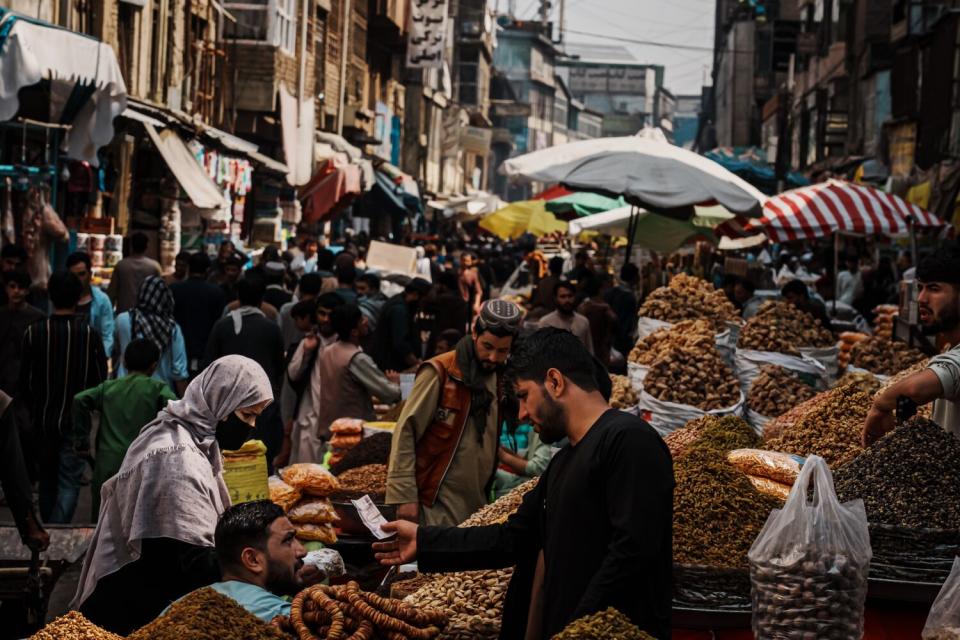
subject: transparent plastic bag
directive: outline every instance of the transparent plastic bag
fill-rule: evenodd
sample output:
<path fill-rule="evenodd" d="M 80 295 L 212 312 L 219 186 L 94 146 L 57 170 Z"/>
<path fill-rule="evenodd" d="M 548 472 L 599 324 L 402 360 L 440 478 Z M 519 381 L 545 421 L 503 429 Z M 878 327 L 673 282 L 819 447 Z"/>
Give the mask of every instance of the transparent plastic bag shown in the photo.
<path fill-rule="evenodd" d="M 284 468 L 279 471 L 280 478 L 289 485 L 301 491 L 306 494 L 321 497 L 326 497 L 339 489 L 339 482 L 328 470 L 321 465 L 314 463 L 297 463 Z"/>
<path fill-rule="evenodd" d="M 336 522 L 340 519 L 333 505 L 329 499 L 319 499 L 313 498 L 304 500 L 288 511 L 287 516 L 292 523 L 299 524 L 324 524 Z"/>
<path fill-rule="evenodd" d="M 872 555 L 866 512 L 861 499 L 841 504 L 836 496 L 832 475 L 826 462 L 817 455 L 806 460 L 783 508 L 772 512 L 749 552 L 753 607 L 753 631 L 757 640 L 778 640 L 782 638 L 858 640 L 863 636 L 863 616 L 869 566 Z M 812 487 L 812 501 L 808 501 L 808 487 Z"/>
<path fill-rule="evenodd" d="M 300 491 L 292 487 L 276 476 L 269 476 L 268 481 L 270 500 L 279 506 L 285 511 L 289 511 L 302 497 Z"/>
<path fill-rule="evenodd" d="M 798 456 L 779 452 L 757 449 L 737 449 L 727 453 L 727 460 L 736 468 L 746 474 L 769 479 L 792 487 L 800 472 L 805 459 Z"/>
<path fill-rule="evenodd" d="M 922 633 L 923 640 L 960 640 L 960 557 L 956 557 L 954 561 L 952 570 L 932 606 Z"/>

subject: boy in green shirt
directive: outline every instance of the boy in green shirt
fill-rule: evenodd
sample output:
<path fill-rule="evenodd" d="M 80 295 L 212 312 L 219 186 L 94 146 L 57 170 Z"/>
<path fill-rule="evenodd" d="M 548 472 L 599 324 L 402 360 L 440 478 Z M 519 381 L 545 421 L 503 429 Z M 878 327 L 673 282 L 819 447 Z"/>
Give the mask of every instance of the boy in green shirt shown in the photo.
<path fill-rule="evenodd" d="M 75 396 L 73 402 L 74 440 L 78 456 L 89 457 L 91 425 L 91 414 L 96 411 L 100 417 L 96 440 L 91 486 L 92 496 L 92 519 L 97 520 L 100 504 L 100 490 L 103 483 L 119 471 L 128 447 L 139 434 L 142 428 L 152 421 L 169 400 L 177 400 L 175 394 L 165 382 L 151 377 L 160 358 L 159 349 L 152 340 L 138 338 L 130 343 L 124 353 L 124 361 L 128 374 L 122 378 L 108 380 Z"/>

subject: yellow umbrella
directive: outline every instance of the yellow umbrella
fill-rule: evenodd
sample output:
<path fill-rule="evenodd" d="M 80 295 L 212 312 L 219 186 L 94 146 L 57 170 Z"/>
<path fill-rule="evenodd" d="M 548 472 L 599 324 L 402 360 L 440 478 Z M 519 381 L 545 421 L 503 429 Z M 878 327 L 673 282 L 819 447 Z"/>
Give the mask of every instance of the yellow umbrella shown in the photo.
<path fill-rule="evenodd" d="M 566 233 L 568 226 L 567 222 L 557 220 L 555 216 L 546 210 L 544 201 L 537 200 L 533 201 L 523 201 L 512 203 L 484 218 L 479 224 L 481 228 L 494 234 L 503 239 L 514 239 L 525 233 L 529 233 L 539 237 L 558 231 Z"/>

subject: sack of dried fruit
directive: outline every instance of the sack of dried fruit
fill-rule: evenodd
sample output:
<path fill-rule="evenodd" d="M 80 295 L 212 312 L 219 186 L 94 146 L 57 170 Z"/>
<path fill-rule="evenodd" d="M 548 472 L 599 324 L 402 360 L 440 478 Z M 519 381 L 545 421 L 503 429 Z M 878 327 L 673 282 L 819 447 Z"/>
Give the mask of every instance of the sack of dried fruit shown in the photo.
<path fill-rule="evenodd" d="M 809 631 L 816 638 L 860 639 L 863 634 L 863 617 L 869 567 L 872 555 L 866 512 L 862 499 L 841 504 L 834 489 L 833 478 L 826 460 L 813 455 L 805 463 L 783 508 L 774 510 L 749 551 L 753 606 L 752 630 L 758 640 L 792 637 L 797 630 Z M 812 486 L 813 500 L 808 500 L 808 491 Z"/>
<path fill-rule="evenodd" d="M 956 557 L 952 570 L 932 606 L 922 633 L 922 640 L 960 640 L 960 557 Z"/>

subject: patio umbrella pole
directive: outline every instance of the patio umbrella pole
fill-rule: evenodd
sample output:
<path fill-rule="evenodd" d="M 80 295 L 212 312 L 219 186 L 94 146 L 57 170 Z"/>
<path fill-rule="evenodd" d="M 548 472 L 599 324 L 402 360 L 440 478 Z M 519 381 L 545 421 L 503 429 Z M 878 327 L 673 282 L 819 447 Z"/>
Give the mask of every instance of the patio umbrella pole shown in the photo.
<path fill-rule="evenodd" d="M 639 216 L 637 207 L 631 207 L 631 215 L 627 227 L 628 237 L 628 241 L 626 257 L 626 262 L 632 262 L 632 251 L 634 243 L 634 238 L 636 231 Z"/>
<path fill-rule="evenodd" d="M 913 216 L 908 216 L 907 220 L 909 229 L 910 237 L 911 265 L 915 267 L 917 266 L 917 254 L 916 231 L 915 221 Z"/>
<path fill-rule="evenodd" d="M 840 232 L 838 231 L 834 233 L 834 295 L 833 307 L 834 317 L 836 316 L 836 307 L 839 294 L 839 280 L 838 282 L 839 267 Z"/>

